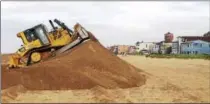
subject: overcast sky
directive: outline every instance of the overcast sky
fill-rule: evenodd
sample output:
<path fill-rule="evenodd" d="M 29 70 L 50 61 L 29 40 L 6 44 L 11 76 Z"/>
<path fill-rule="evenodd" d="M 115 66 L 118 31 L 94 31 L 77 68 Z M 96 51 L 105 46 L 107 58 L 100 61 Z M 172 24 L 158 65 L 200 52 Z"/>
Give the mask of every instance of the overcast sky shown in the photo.
<path fill-rule="evenodd" d="M 51 28 L 47 20 L 56 18 L 62 21 L 71 28 L 72 28 L 77 21 L 84 27 L 95 35 L 104 46 L 119 44 L 134 45 L 136 41 L 158 42 L 164 40 L 164 34 L 169 31 L 173 33 L 175 37 L 184 35 L 189 36 L 202 35 L 208 31 L 209 31 L 209 11 L 209 1 L 197 1 L 186 2 L 182 1 L 172 2 L 157 1 L 141 2 L 134 1 L 130 2 L 122 2 L 118 1 L 114 2 L 109 1 L 99 2 L 90 1 L 84 2 L 78 2 L 74 1 L 70 2 L 28 2 L 24 1 L 18 2 L 11 2 L 1 1 L 1 53 L 15 52 L 19 48 L 22 43 L 21 39 L 17 38 L 16 35 L 19 32 L 38 24 L 42 23 L 46 24 L 50 28 Z"/>

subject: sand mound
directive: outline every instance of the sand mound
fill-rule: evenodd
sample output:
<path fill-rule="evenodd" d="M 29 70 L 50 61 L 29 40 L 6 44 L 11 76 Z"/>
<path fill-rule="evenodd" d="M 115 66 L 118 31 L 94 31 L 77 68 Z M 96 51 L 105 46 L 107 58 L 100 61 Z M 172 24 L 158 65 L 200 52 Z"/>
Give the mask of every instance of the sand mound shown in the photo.
<path fill-rule="evenodd" d="M 134 87 L 139 86 L 144 84 L 146 79 L 143 75 L 138 74 L 137 69 L 131 65 L 125 62 L 116 56 L 115 56 L 101 45 L 100 43 L 93 41 L 88 41 L 82 44 L 68 52 L 61 55 L 62 56 L 55 57 L 47 61 L 42 62 L 25 68 L 21 68 L 13 70 L 6 70 L 4 65 L 2 68 L 2 90 L 19 84 L 30 90 L 50 90 L 83 89 L 87 89 L 92 88 L 96 86 L 101 86 L 105 88 L 123 88 Z"/>

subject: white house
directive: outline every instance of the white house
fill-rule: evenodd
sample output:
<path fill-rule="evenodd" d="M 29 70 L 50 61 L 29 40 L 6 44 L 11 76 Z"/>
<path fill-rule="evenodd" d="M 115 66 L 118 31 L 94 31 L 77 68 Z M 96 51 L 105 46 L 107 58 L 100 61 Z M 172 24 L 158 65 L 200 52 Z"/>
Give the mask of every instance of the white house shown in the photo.
<path fill-rule="evenodd" d="M 143 50 L 151 51 L 154 45 L 154 42 L 141 42 L 137 45 L 136 46 L 136 51 L 139 52 Z"/>
<path fill-rule="evenodd" d="M 179 46 L 178 48 L 179 44 L 178 46 L 178 41 L 174 41 L 173 43 L 172 41 L 172 49 L 171 54 L 178 54 L 178 52 Z"/>
<path fill-rule="evenodd" d="M 159 53 L 160 49 L 160 43 L 153 43 L 155 44 L 151 46 L 153 46 L 151 50 L 151 53 Z"/>

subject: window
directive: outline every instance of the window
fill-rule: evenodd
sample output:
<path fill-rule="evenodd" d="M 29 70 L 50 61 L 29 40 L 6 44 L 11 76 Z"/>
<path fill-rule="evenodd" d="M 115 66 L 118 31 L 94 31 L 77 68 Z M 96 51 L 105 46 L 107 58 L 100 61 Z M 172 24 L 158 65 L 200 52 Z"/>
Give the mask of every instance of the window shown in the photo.
<path fill-rule="evenodd" d="M 35 35 L 33 30 L 28 30 L 24 32 L 26 38 L 28 42 L 29 42 L 33 41 L 37 39 Z"/>
<path fill-rule="evenodd" d="M 45 45 L 49 43 L 48 39 L 42 27 L 38 27 L 37 29 L 36 27 L 36 32 L 40 39 L 43 43 L 44 45 L 45 43 Z"/>
<path fill-rule="evenodd" d="M 190 54 L 189 50 L 188 52 L 187 50 L 187 54 Z"/>
<path fill-rule="evenodd" d="M 34 34 L 35 33 L 31 33 L 31 38 L 33 41 L 37 39 Z"/>

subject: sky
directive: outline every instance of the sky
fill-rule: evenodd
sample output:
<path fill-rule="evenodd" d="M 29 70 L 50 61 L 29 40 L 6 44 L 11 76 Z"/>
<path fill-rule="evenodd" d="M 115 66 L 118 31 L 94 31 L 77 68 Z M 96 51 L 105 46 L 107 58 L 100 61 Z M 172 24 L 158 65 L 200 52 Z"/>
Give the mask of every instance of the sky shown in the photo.
<path fill-rule="evenodd" d="M 177 36 L 191 36 L 202 35 L 209 31 L 209 26 L 210 20 L 209 13 L 210 15 L 209 1 L 166 1 L 124 1 L 84 1 L 80 2 L 72 1 L 62 1 L 58 2 L 54 1 L 44 1 L 40 2 L 24 1 L 1 1 L 1 53 L 9 53 L 14 52 L 20 47 L 22 43 L 21 39 L 16 37 L 17 33 L 41 23 L 45 24 L 50 30 L 51 28 L 49 22 L 48 24 L 49 19 L 54 19 L 56 18 L 62 21 L 71 28 L 77 23 L 80 23 L 86 29 L 94 34 L 104 46 L 117 45 L 123 44 L 126 45 L 134 45 L 137 41 L 154 42 L 163 41 L 165 33 L 170 32 L 174 34 L 175 40 Z"/>

